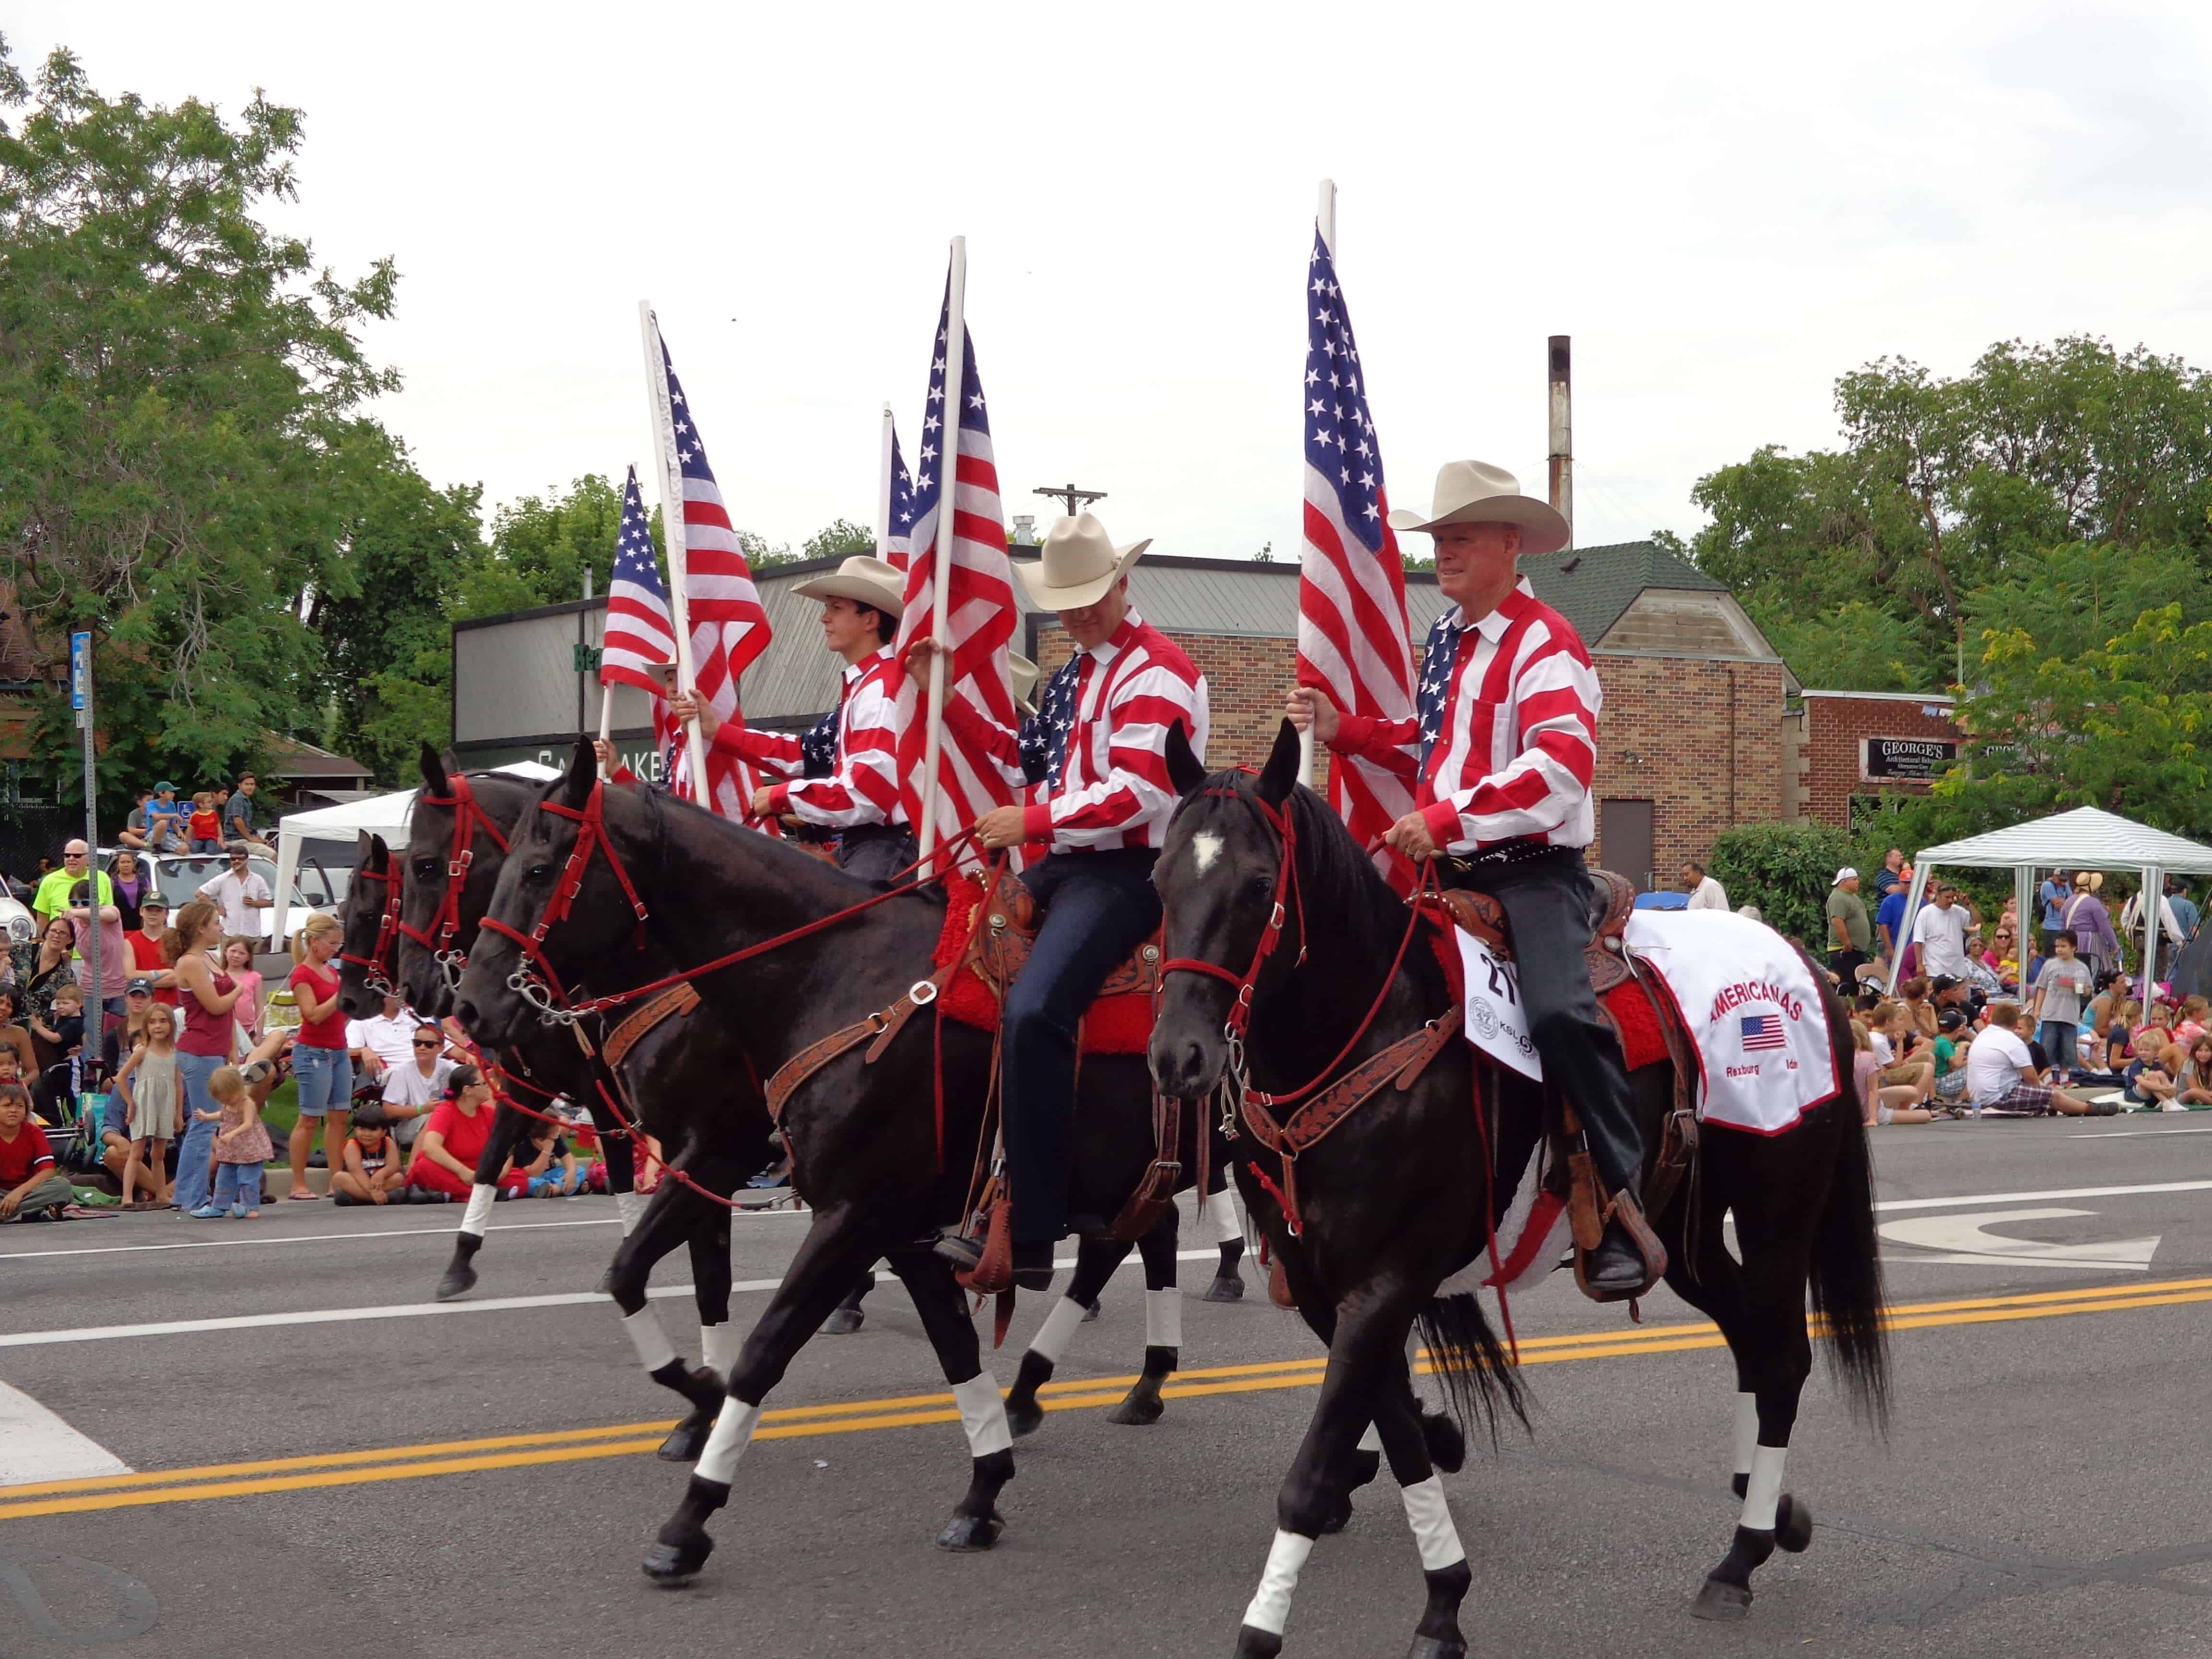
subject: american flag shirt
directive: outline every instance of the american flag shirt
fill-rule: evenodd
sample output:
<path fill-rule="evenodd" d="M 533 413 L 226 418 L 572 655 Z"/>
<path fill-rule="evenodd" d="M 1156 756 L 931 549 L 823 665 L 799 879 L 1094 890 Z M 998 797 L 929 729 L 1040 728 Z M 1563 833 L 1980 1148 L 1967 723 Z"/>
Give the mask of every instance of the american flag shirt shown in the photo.
<path fill-rule="evenodd" d="M 1465 854 L 1508 840 L 1531 839 L 1556 846 L 1586 848 L 1595 836 L 1590 793 L 1602 691 L 1583 642 L 1566 619 L 1536 599 L 1524 579 L 1494 611 L 1470 625 L 1456 606 L 1433 624 L 1425 652 L 1413 722 L 1345 716 L 1331 749 L 1382 764 L 1417 784 L 1414 802 L 1440 847 Z"/>
<path fill-rule="evenodd" d="M 821 725 L 802 737 L 749 729 L 733 720 L 717 728 L 712 749 L 744 759 L 765 773 L 787 781 L 771 787 L 769 814 L 790 812 L 808 823 L 836 830 L 878 823 L 903 827 L 908 821 L 899 798 L 896 759 L 898 731 L 894 690 L 892 648 L 887 646 L 842 671 L 839 707 L 834 713 L 834 747 L 825 775 L 817 771 Z"/>
<path fill-rule="evenodd" d="M 1076 654 L 1054 675 L 1041 702 L 1039 724 L 1046 747 L 1046 772 L 1038 799 L 1024 808 L 1025 838 L 1059 852 L 1159 847 L 1177 798 L 1167 774 L 1165 749 L 1169 728 L 1180 723 L 1194 754 L 1203 759 L 1210 725 L 1207 683 L 1183 652 L 1131 609 L 1107 641 Z"/>

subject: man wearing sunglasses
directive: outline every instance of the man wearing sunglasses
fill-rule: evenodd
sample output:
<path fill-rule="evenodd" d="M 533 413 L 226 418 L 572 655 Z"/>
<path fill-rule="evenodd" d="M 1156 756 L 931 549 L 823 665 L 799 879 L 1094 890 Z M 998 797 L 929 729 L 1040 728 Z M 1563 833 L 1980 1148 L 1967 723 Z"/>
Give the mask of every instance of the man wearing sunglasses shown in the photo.
<path fill-rule="evenodd" d="M 384 1074 L 382 1100 L 386 1120 L 396 1140 L 404 1147 L 411 1147 L 424 1120 L 444 1095 L 447 1083 L 458 1061 L 447 1054 L 447 1042 L 439 1025 L 424 1020 L 410 1036 L 410 1056 L 405 1062 L 390 1066 Z"/>
<path fill-rule="evenodd" d="M 61 868 L 48 872 L 40 880 L 31 903 L 40 936 L 56 915 L 66 914 L 70 908 L 69 892 L 76 884 L 87 878 L 88 858 L 87 843 L 80 838 L 65 843 Z M 100 905 L 106 906 L 114 902 L 108 875 L 103 871 L 96 872 Z"/>

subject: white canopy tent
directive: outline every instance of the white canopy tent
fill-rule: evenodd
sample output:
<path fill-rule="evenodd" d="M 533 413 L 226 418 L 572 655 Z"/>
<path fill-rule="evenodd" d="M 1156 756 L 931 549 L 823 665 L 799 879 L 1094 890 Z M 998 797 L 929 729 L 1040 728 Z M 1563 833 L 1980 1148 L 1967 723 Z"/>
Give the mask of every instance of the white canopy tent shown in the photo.
<path fill-rule="evenodd" d="M 1939 866 L 2013 869 L 2018 915 L 2023 932 L 2034 925 L 2038 870 L 2130 870 L 2140 872 L 2146 894 L 2160 898 L 2167 873 L 2212 874 L 2212 848 L 2141 824 L 2100 809 L 2083 807 L 1920 851 L 1913 861 L 1914 875 L 1904 912 L 1908 923 L 1917 915 L 1931 871 Z M 2145 963 L 2154 962 L 2160 905 L 2146 902 L 2142 919 Z M 1893 955 L 1889 989 L 1893 995 L 1907 940 L 1901 939 Z M 2020 940 L 2024 972 L 2027 939 Z"/>
<path fill-rule="evenodd" d="M 392 847 L 404 845 L 417 789 L 411 788 L 335 805 L 285 815 L 279 821 L 275 939 L 280 944 L 290 934 L 290 896 L 294 893 L 303 841 L 337 842 L 349 848 L 345 861 L 350 866 L 353 849 L 362 831 L 380 836 Z M 542 783 L 560 775 L 556 769 L 525 760 L 492 769 Z"/>

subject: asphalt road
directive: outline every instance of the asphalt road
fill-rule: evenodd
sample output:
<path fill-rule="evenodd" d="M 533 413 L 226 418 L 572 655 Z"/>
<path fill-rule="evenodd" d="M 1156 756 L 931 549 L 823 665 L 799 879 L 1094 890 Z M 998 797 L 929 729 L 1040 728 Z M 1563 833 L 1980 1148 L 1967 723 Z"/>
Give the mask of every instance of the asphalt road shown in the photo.
<path fill-rule="evenodd" d="M 1185 1308 L 1185 1394 L 1152 1428 L 1113 1427 L 1079 1387 L 1018 1452 L 1003 1543 L 989 1556 L 947 1557 L 931 1544 L 966 1480 L 966 1450 L 911 1310 L 887 1279 L 859 1335 L 817 1340 L 797 1360 L 714 1528 L 720 1547 L 695 1589 L 653 1590 L 635 1564 L 684 1479 L 651 1455 L 669 1398 L 641 1376 L 610 1307 L 589 1295 L 617 1237 L 608 1201 L 502 1205 L 470 1302 L 424 1313 L 457 1210 L 369 1212 L 278 1203 L 257 1224 L 189 1224 L 153 1216 L 0 1231 L 1 1443 L 16 1486 L 0 1486 L 0 1654 L 307 1651 L 315 1655 L 1079 1655 L 1227 1654 L 1272 1534 L 1274 1493 L 1314 1401 L 1313 1344 L 1266 1299 Z M 1736 1507 L 1727 1489 L 1731 1370 L 1690 1311 L 1662 1294 L 1640 1332 L 1563 1283 L 1515 1303 L 1537 1419 L 1445 1483 L 1476 1578 L 1462 1618 L 1474 1652 L 2098 1656 L 2212 1651 L 2212 1498 L 2203 1429 L 2212 1354 L 2212 1123 L 2182 1116 L 1890 1128 L 1876 1136 L 1898 1366 L 1897 1413 L 1887 1443 L 1852 1424 L 1823 1378 L 1808 1389 L 1786 1483 L 1818 1517 L 1813 1549 L 1763 1569 L 1749 1620 L 1723 1628 L 1689 1619 L 1689 1599 L 1727 1545 Z M 1422 1603 L 1418 1559 L 1387 1475 L 1307 1567 L 1287 1632 L 1291 1655 L 1402 1654 Z M 1132 1267 L 1074 1341 L 1060 1379 L 1127 1377 L 1142 1357 L 1141 1283 Z M 774 1279 L 804 1219 L 740 1218 L 734 1261 L 739 1283 Z M 20 1484 L 30 1454 L 100 1457 L 104 1449 L 138 1474 Z M 996 1369 L 1003 1383 L 1042 1307 L 1025 1306 Z M 687 1295 L 659 1304 L 687 1351 L 697 1340 Z M 689 1277 L 679 1255 L 661 1270 L 665 1291 Z M 69 1426 L 26 1425 L 42 1406 Z M 740 1322 L 766 1297 L 739 1293 Z"/>

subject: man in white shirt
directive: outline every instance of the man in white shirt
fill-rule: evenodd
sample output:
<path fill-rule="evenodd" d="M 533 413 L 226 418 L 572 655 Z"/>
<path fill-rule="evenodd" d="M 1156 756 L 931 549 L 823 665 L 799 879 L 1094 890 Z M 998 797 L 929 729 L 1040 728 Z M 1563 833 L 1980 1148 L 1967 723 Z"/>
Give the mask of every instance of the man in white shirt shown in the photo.
<path fill-rule="evenodd" d="M 396 1140 L 404 1147 L 410 1147 L 424 1120 L 442 1096 L 457 1062 L 447 1054 L 447 1043 L 442 1030 L 433 1022 L 419 1021 L 409 1038 L 409 1054 L 404 1061 L 386 1066 L 382 1077 L 382 1100 L 386 1118 Z"/>
<path fill-rule="evenodd" d="M 1723 886 L 1708 875 L 1704 866 L 1693 860 L 1685 863 L 1680 874 L 1680 886 L 1689 896 L 1686 907 L 1689 910 L 1712 910 L 1725 911 L 1730 908 Z"/>
<path fill-rule="evenodd" d="M 249 867 L 248 854 L 242 845 L 234 845 L 228 853 L 229 870 L 201 885 L 197 896 L 214 902 L 222 911 L 226 935 L 258 939 L 265 934 L 264 920 L 258 914 L 273 907 L 273 899 L 266 882 Z"/>
<path fill-rule="evenodd" d="M 1969 972 L 1965 943 L 1968 922 L 1966 908 L 1959 902 L 1955 887 L 1938 887 L 1929 903 L 1922 909 L 1912 926 L 1912 939 L 1922 949 L 1917 972 L 1923 975 L 1966 980 Z"/>
<path fill-rule="evenodd" d="M 411 1038 L 423 1022 L 398 995 L 385 994 L 380 1013 L 366 1019 L 348 1022 L 347 1038 L 354 1065 L 373 1079 L 381 1079 L 389 1068 L 410 1063 L 412 1056 Z"/>
<path fill-rule="evenodd" d="M 1966 1092 L 1977 1111 L 2003 1116 L 2109 1115 L 2118 1109 L 2115 1102 L 2098 1106 L 2039 1081 L 2030 1049 L 2016 1031 L 2020 1011 L 2015 1004 L 2002 1002 L 1990 1005 L 1985 1026 L 1974 1037 L 1966 1056 Z"/>

